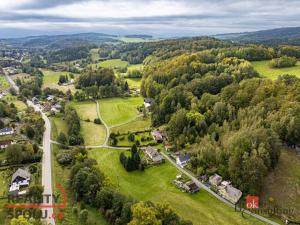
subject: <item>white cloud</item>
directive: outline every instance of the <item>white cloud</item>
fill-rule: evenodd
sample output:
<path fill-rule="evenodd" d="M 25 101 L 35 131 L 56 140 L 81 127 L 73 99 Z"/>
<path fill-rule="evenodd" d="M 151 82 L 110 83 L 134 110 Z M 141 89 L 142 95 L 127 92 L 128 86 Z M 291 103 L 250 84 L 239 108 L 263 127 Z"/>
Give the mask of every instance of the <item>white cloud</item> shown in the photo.
<path fill-rule="evenodd" d="M 50 8 L 35 10 L 17 10 L 17 12 L 21 14 L 40 15 L 56 16 L 74 18 L 79 18 L 83 19 L 88 18 L 119 18 L 142 17 L 164 16 L 183 15 L 198 12 L 182 2 L 166 0 L 167 1 L 154 0 L 156 1 L 131 1 L 118 0 L 114 1 L 90 1 L 73 3 L 68 5 L 62 5 Z"/>
<path fill-rule="evenodd" d="M 0 3 L 0 10 L 6 11 L 13 10 L 20 7 L 25 5 L 28 4 L 35 2 L 34 0 L 1 0 Z"/>
<path fill-rule="evenodd" d="M 187 0 L 76 0 L 0 0 L 0 27 L 37 29 L 44 30 L 50 29 L 55 30 L 61 30 L 74 28 L 83 29 L 89 29 L 93 31 L 104 29 L 120 29 L 136 31 L 141 33 L 156 32 L 188 32 L 202 34 L 215 33 L 248 31 L 286 26 L 299 26 L 300 4 L 300 0 Z"/>

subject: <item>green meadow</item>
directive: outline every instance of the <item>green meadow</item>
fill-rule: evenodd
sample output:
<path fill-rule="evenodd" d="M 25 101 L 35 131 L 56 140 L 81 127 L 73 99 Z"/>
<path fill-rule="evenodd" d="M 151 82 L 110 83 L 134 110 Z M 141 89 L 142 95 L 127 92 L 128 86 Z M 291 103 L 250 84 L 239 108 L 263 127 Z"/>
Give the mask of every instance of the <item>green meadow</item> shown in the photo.
<path fill-rule="evenodd" d="M 0 90 L 3 91 L 9 89 L 10 86 L 4 75 L 0 75 Z"/>
<path fill-rule="evenodd" d="M 112 59 L 110 60 L 106 60 L 102 62 L 95 64 L 91 64 L 92 67 L 101 66 L 99 67 L 110 68 L 126 68 L 129 64 L 128 62 L 124 61 L 123 61 L 120 59 Z"/>
<path fill-rule="evenodd" d="M 278 76 L 286 74 L 293 75 L 300 77 L 300 62 L 298 62 L 296 66 L 287 68 L 270 68 L 269 66 L 269 62 L 271 61 L 258 61 L 256 62 L 252 62 L 252 64 L 258 73 L 262 76 L 267 77 L 273 80 L 277 79 Z"/>
<path fill-rule="evenodd" d="M 10 94 L 9 94 L 4 97 L 2 98 L 9 103 L 13 103 L 16 107 L 18 110 L 19 111 L 23 111 L 27 109 L 27 105 L 22 101 L 18 100 L 17 96 L 13 96 Z"/>
<path fill-rule="evenodd" d="M 109 126 L 114 126 L 119 125 L 130 122 L 130 121 L 135 120 L 139 114 L 137 108 L 143 104 L 143 99 L 140 97 L 133 97 L 129 98 L 115 98 L 103 99 L 99 101 L 101 115 L 104 120 L 108 125 Z"/>
<path fill-rule="evenodd" d="M 191 195 L 182 192 L 171 183 L 173 181 L 178 173 L 177 169 L 168 162 L 162 165 L 149 168 L 144 171 L 145 172 L 137 171 L 128 173 L 122 166 L 119 161 L 120 150 L 108 149 L 94 149 L 89 151 L 89 156 L 98 161 L 98 165 L 101 171 L 103 171 L 105 175 L 109 177 L 114 187 L 123 194 L 131 196 L 137 200 L 146 201 L 148 200 L 159 203 L 168 203 L 175 209 L 178 214 L 184 218 L 192 221 L 196 225 L 258 225 L 263 223 L 248 216 L 243 217 L 241 213 L 237 212 L 234 212 L 234 209 L 228 207 L 205 191 L 201 190 L 199 193 Z"/>
<path fill-rule="evenodd" d="M 280 158 L 278 164 L 274 170 L 268 175 L 264 182 L 263 189 L 261 196 L 261 201 L 268 203 L 270 197 L 279 205 L 285 208 L 291 209 L 295 209 L 294 215 L 289 215 L 290 218 L 295 221 L 300 221 L 300 159 L 294 149 L 283 148 L 281 152 Z"/>
<path fill-rule="evenodd" d="M 76 110 L 81 120 L 81 132 L 83 136 L 85 141 L 85 145 L 99 145 L 103 144 L 106 136 L 106 131 L 104 125 L 99 125 L 94 123 L 94 119 L 98 118 L 97 111 L 96 103 L 91 101 L 86 101 L 88 102 L 74 102 L 70 103 Z"/>
<path fill-rule="evenodd" d="M 99 60 L 100 59 L 99 52 L 98 54 L 99 49 L 97 48 L 93 49 L 90 50 L 90 55 L 93 62 L 95 62 Z"/>
<path fill-rule="evenodd" d="M 142 131 L 150 129 L 151 125 L 150 117 L 145 119 L 142 117 L 140 117 L 128 123 L 124 124 L 120 126 L 113 127 L 111 130 L 113 132 L 118 133 L 116 132 L 122 133 L 133 132 Z"/>
<path fill-rule="evenodd" d="M 47 70 L 42 70 L 43 74 L 44 74 L 43 83 L 43 88 L 47 88 L 46 87 L 58 89 L 64 92 L 70 90 L 73 92 L 75 92 L 75 88 L 74 85 L 63 86 L 59 85 L 58 86 L 59 77 L 62 75 L 69 75 L 71 74 L 68 72 L 59 72 Z M 70 80 L 70 75 L 69 77 Z"/>

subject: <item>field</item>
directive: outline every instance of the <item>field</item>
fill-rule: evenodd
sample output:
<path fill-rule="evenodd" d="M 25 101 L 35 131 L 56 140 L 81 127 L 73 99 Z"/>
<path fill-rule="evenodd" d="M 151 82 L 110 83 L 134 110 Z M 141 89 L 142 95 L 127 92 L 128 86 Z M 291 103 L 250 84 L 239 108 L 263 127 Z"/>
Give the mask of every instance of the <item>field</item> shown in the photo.
<path fill-rule="evenodd" d="M 26 82 L 32 80 L 33 77 L 29 74 L 23 73 L 18 73 L 20 74 L 16 74 L 11 76 L 14 81 L 16 81 L 18 78 L 22 81 Z"/>
<path fill-rule="evenodd" d="M 100 107 L 100 111 L 101 115 L 105 121 L 108 125 L 109 126 L 114 126 L 129 122 L 134 119 L 138 116 L 138 112 L 137 107 L 142 105 L 143 103 L 143 99 L 139 97 L 133 97 L 129 98 L 114 98 L 104 99 L 99 101 Z"/>
<path fill-rule="evenodd" d="M 106 131 L 104 126 L 102 125 L 98 125 L 94 123 L 94 119 L 98 118 L 96 104 L 95 102 L 72 102 L 71 104 L 76 110 L 78 114 L 81 119 L 81 132 L 84 138 L 86 146 L 87 145 L 99 145 L 103 144 L 106 136 Z"/>
<path fill-rule="evenodd" d="M 2 199 L 2 197 L 5 197 L 7 193 L 8 189 L 8 181 L 9 183 L 7 176 L 7 170 L 2 170 L 4 171 L 0 171 L 0 220 L 2 223 L 0 224 L 8 224 L 7 217 L 7 216 L 4 210 L 5 210 L 4 207 L 6 203 L 7 205 L 7 199 Z"/>
<path fill-rule="evenodd" d="M 143 64 L 132 64 L 134 65 L 129 65 L 128 67 L 128 71 L 137 70 L 141 70 L 143 68 Z"/>
<path fill-rule="evenodd" d="M 142 117 L 140 117 L 135 120 L 126 124 L 119 126 L 111 128 L 112 132 L 118 133 L 116 132 L 123 133 L 132 132 L 141 131 L 145 130 L 150 129 L 151 123 L 150 119 L 149 118 L 145 119 Z"/>
<path fill-rule="evenodd" d="M 75 203 L 71 192 L 68 185 L 68 179 L 70 171 L 69 167 L 61 167 L 57 162 L 55 157 L 59 150 L 56 145 L 51 145 L 52 151 L 52 175 L 53 187 L 54 193 L 59 194 L 55 186 L 58 183 L 62 185 L 66 191 L 67 197 L 67 207 L 63 210 L 64 214 L 64 219 L 61 221 L 56 221 L 56 224 L 61 225 L 69 224 L 76 225 L 80 225 L 77 216 L 73 212 L 73 208 L 74 206 L 80 209 L 80 205 Z M 59 118 L 52 118 L 52 131 L 51 135 L 54 140 L 56 139 L 59 131 L 65 131 L 67 128 L 65 122 Z M 92 224 L 107 225 L 107 223 L 99 212 L 95 209 L 88 207 L 89 215 L 89 220 Z M 58 212 L 58 208 L 57 210 L 56 212 Z"/>
<path fill-rule="evenodd" d="M 134 134 L 135 136 L 134 142 L 130 142 L 128 139 L 128 134 L 121 135 L 117 136 L 118 142 L 116 146 L 130 147 L 137 141 L 139 141 L 141 147 L 142 146 L 146 146 L 150 144 L 155 144 L 155 143 L 151 134 L 151 132 L 141 132 L 143 133 L 138 133 Z"/>
<path fill-rule="evenodd" d="M 274 80 L 280 75 L 288 74 L 293 75 L 297 75 L 295 76 L 300 77 L 300 63 L 299 61 L 295 67 L 285 68 L 274 69 L 269 67 L 269 61 L 259 61 L 257 62 L 252 62 L 252 64 L 258 73 L 262 76 L 267 77 Z"/>
<path fill-rule="evenodd" d="M 73 200 L 73 197 L 71 192 L 69 188 L 68 187 L 68 178 L 70 173 L 70 169 L 67 167 L 61 167 L 57 162 L 55 158 L 56 153 L 57 154 L 58 150 L 57 146 L 53 145 L 52 146 L 52 150 L 53 154 L 52 161 L 52 177 L 54 188 L 53 186 L 54 193 L 59 194 L 55 186 L 58 183 L 62 185 L 66 191 L 67 197 L 67 208 L 62 210 L 64 214 L 64 218 L 62 221 L 56 220 L 56 224 L 60 225 L 69 224 L 75 225 L 79 225 L 81 224 L 78 219 L 78 218 L 73 212 L 73 207 L 77 207 L 80 211 L 80 205 Z M 88 206 L 87 208 L 89 212 L 89 218 L 90 224 L 108 225 L 107 224 L 107 223 L 102 216 L 96 209 L 92 209 Z M 56 209 L 56 213 L 60 210 Z"/>
<path fill-rule="evenodd" d="M 100 59 L 100 57 L 98 51 L 100 49 L 94 48 L 96 49 L 91 49 L 90 52 L 91 58 L 93 62 L 95 62 Z"/>
<path fill-rule="evenodd" d="M 94 149 L 89 152 L 90 157 L 96 159 L 98 162 L 99 167 L 110 179 L 117 190 L 126 195 L 130 195 L 136 199 L 144 201 L 149 200 L 156 202 L 169 204 L 183 217 L 192 221 L 196 225 L 247 225 L 264 224 L 247 216 L 244 219 L 241 214 L 228 207 L 217 200 L 205 191 L 201 191 L 197 194 L 191 195 L 182 192 L 171 183 L 178 173 L 178 171 L 172 166 L 168 162 L 162 165 L 156 167 L 152 167 L 143 172 L 137 171 L 129 173 L 125 171 L 119 162 L 119 155 L 121 151 L 117 150 L 99 149 Z"/>
<path fill-rule="evenodd" d="M 10 86 L 8 82 L 4 76 L 2 75 L 0 75 L 0 91 L 3 91 L 9 89 Z"/>
<path fill-rule="evenodd" d="M 106 135 L 106 131 L 104 126 L 103 125 L 99 125 L 92 122 L 89 122 L 81 121 L 81 132 L 83 136 L 85 141 L 85 145 L 92 146 L 98 145 L 102 145 L 104 143 Z"/>
<path fill-rule="evenodd" d="M 279 162 L 276 169 L 266 178 L 264 187 L 261 198 L 264 202 L 270 202 L 267 200 L 271 197 L 273 198 L 275 203 L 283 208 L 288 209 L 294 209 L 296 215 L 292 215 L 287 217 L 295 221 L 300 221 L 300 156 L 293 150 L 287 149 L 283 149 L 280 158 Z"/>
<path fill-rule="evenodd" d="M 50 88 L 55 88 L 60 90 L 64 92 L 70 90 L 73 92 L 75 92 L 75 88 L 74 85 L 62 86 L 58 85 L 58 83 L 60 75 L 68 75 L 71 73 L 67 72 L 58 72 L 46 70 L 42 70 L 43 74 L 44 74 L 43 83 L 43 88 L 49 87 Z M 69 78 L 70 80 L 70 77 Z"/>
<path fill-rule="evenodd" d="M 8 181 L 9 183 L 8 177 L 8 173 L 7 175 L 8 170 L 1 170 L 0 173 L 0 197 L 5 197 L 7 196 L 8 188 Z"/>
<path fill-rule="evenodd" d="M 68 129 L 66 121 L 62 120 L 62 118 L 58 117 L 52 117 L 51 119 L 52 125 L 52 129 L 53 131 L 51 135 L 52 135 L 51 139 L 55 140 L 58 133 L 62 132 L 66 134 L 68 133 Z"/>
<path fill-rule="evenodd" d="M 19 111 L 23 111 L 27 109 L 27 105 L 23 102 L 19 100 L 18 100 L 16 96 L 11 96 L 13 95 L 9 94 L 4 97 L 2 98 L 9 103 L 13 103 L 15 105 L 18 110 Z"/>
<path fill-rule="evenodd" d="M 141 78 L 128 78 L 124 79 L 126 80 L 130 88 L 140 88 L 141 84 Z"/>
<path fill-rule="evenodd" d="M 98 118 L 97 113 L 96 103 L 91 101 L 87 101 L 89 102 L 74 102 L 70 103 L 71 106 L 75 108 L 81 120 L 87 120 L 94 121 L 95 118 Z"/>
<path fill-rule="evenodd" d="M 123 61 L 120 59 L 112 59 L 110 60 L 106 60 L 102 62 L 96 64 L 92 64 L 91 63 L 92 67 L 98 66 L 106 68 L 125 68 L 129 65 L 128 62 L 124 61 Z"/>
<path fill-rule="evenodd" d="M 7 159 L 6 158 L 5 149 L 1 149 L 3 150 L 0 150 L 0 161 Z M 1 193 L 0 191 L 0 195 L 1 197 Z"/>

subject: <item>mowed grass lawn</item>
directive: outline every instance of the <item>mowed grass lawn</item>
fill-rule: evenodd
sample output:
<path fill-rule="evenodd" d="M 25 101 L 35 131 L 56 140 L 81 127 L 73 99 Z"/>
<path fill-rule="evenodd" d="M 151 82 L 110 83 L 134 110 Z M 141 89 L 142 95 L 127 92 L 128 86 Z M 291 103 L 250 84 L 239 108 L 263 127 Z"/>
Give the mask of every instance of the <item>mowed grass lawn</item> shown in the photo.
<path fill-rule="evenodd" d="M 267 77 L 274 80 L 280 75 L 288 74 L 290 75 L 294 75 L 300 78 L 300 62 L 298 61 L 297 65 L 293 67 L 285 68 L 277 68 L 279 69 L 271 68 L 269 66 L 269 62 L 271 61 L 259 61 L 257 62 L 252 62 L 252 64 L 258 73 L 262 76 Z"/>
<path fill-rule="evenodd" d="M 106 131 L 104 125 L 100 125 L 93 123 L 94 119 L 98 118 L 97 112 L 96 103 L 91 101 L 86 101 L 88 102 L 75 102 L 69 103 L 73 106 L 77 112 L 81 120 L 81 132 L 83 136 L 85 141 L 85 145 L 99 145 L 103 144 L 106 136 Z"/>
<path fill-rule="evenodd" d="M 129 86 L 129 88 L 140 88 L 141 84 L 141 80 L 143 79 L 139 78 L 127 78 L 124 80 L 126 80 Z"/>
<path fill-rule="evenodd" d="M 113 130 L 111 131 L 117 133 L 117 132 L 121 133 L 134 132 L 138 131 L 142 131 L 150 129 L 151 125 L 150 117 L 145 119 L 142 117 L 140 117 L 135 120 L 128 123 L 120 126 L 114 127 L 110 130 Z"/>
<path fill-rule="evenodd" d="M 8 175 L 7 170 L 4 170 L 0 171 L 0 197 L 7 197 L 8 189 L 9 179 Z"/>
<path fill-rule="evenodd" d="M 43 74 L 44 74 L 43 81 L 43 88 L 49 87 L 50 88 L 55 88 L 60 90 L 64 92 L 70 90 L 73 92 L 75 92 L 75 88 L 74 85 L 62 86 L 58 85 L 59 77 L 62 75 L 69 75 L 69 80 L 70 78 L 70 73 L 68 72 L 58 72 L 47 70 L 42 70 Z"/>
<path fill-rule="evenodd" d="M 64 220 L 57 220 L 55 224 L 61 225 L 65 225 L 69 224 L 76 225 L 81 225 L 77 216 L 73 212 L 73 207 L 77 207 L 80 212 L 80 206 L 73 198 L 73 196 L 68 184 L 70 172 L 70 167 L 64 167 L 59 164 L 56 159 L 56 155 L 57 155 L 59 151 L 65 151 L 59 149 L 57 145 L 51 144 L 52 155 L 51 160 L 52 166 L 52 170 L 53 192 L 60 195 L 62 194 L 57 190 L 56 185 L 59 184 L 65 189 L 67 197 L 67 202 L 66 200 L 67 207 L 61 211 L 64 213 Z M 67 123 L 58 117 L 54 117 L 51 119 L 52 123 L 52 131 L 51 135 L 52 139 L 56 139 L 60 131 L 66 132 L 67 128 Z M 99 212 L 95 209 L 86 206 L 89 212 L 89 220 L 90 224 L 104 225 L 108 225 L 108 224 Z M 59 199 L 59 203 L 62 203 L 62 195 Z M 59 212 L 61 209 L 55 209 L 55 212 Z"/>
<path fill-rule="evenodd" d="M 300 157 L 294 150 L 288 149 L 283 149 L 277 166 L 273 172 L 269 174 L 269 175 L 265 180 L 264 186 L 261 197 L 261 200 L 268 203 L 268 198 L 272 197 L 277 205 L 287 209 L 294 209 L 295 211 L 294 215 L 287 216 L 294 221 L 300 221 Z"/>
<path fill-rule="evenodd" d="M 85 141 L 85 145 L 92 146 L 98 145 L 102 145 L 104 143 L 106 135 L 106 130 L 104 126 L 105 125 L 100 125 L 96 124 L 93 122 L 89 122 L 81 121 L 81 132 L 83 136 Z"/>
<path fill-rule="evenodd" d="M 123 61 L 120 59 L 109 59 L 111 60 L 106 60 L 102 62 L 95 64 L 91 64 L 92 67 L 101 66 L 99 67 L 110 68 L 124 68 L 128 67 L 129 63 L 125 61 Z"/>
<path fill-rule="evenodd" d="M 52 130 L 51 138 L 54 140 L 56 140 L 58 134 L 61 132 L 67 135 L 68 133 L 68 127 L 66 121 L 64 120 L 60 117 L 51 117 L 52 127 L 51 126 Z"/>
<path fill-rule="evenodd" d="M 131 97 L 129 98 L 112 98 L 104 99 L 99 101 L 100 109 L 101 116 L 108 125 L 109 126 L 114 126 L 129 122 L 134 119 L 138 116 L 138 112 L 137 107 L 142 105 L 144 100 L 140 97 Z"/>
<path fill-rule="evenodd" d="M 95 118 L 98 118 L 97 113 L 96 103 L 92 101 L 78 102 L 74 102 L 74 101 L 70 103 L 71 106 L 75 108 L 81 120 L 87 120 L 94 121 Z"/>
<path fill-rule="evenodd" d="M 4 225 L 9 224 L 8 217 L 6 213 L 6 209 L 5 206 L 8 202 L 8 200 L 6 199 L 2 199 L 3 197 L 7 197 L 8 190 L 9 186 L 8 184 L 9 184 L 11 178 L 9 175 L 9 174 L 8 170 L 1 170 L 0 173 L 0 217 L 1 225 L 3 224 Z"/>
<path fill-rule="evenodd" d="M 120 150 L 106 149 L 94 149 L 89 151 L 90 157 L 96 159 L 99 167 L 110 179 L 117 190 L 124 194 L 132 197 L 138 200 L 145 201 L 149 200 L 158 203 L 168 203 L 175 209 L 178 214 L 184 218 L 192 221 L 196 225 L 257 225 L 262 223 L 248 216 L 244 219 L 241 214 L 228 207 L 203 190 L 196 194 L 192 195 L 182 192 L 171 183 L 179 172 L 169 163 L 147 169 L 143 172 L 137 171 L 129 173 L 120 165 L 119 158 Z"/>

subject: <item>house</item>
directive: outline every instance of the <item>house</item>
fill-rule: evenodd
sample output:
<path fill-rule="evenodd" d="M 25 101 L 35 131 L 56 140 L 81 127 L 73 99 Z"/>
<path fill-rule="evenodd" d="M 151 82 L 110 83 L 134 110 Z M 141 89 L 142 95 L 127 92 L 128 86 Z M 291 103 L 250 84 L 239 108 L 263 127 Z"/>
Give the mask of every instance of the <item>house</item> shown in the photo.
<path fill-rule="evenodd" d="M 220 175 L 216 174 L 214 174 L 214 175 L 209 177 L 209 182 L 211 185 L 218 186 L 220 185 L 222 181 L 222 177 Z"/>
<path fill-rule="evenodd" d="M 5 141 L 0 141 L 0 149 L 2 149 L 6 148 L 10 145 L 14 143 L 13 142 L 12 140 L 3 140 Z"/>
<path fill-rule="evenodd" d="M 148 108 L 146 109 L 150 108 L 153 104 L 154 103 L 154 99 L 152 98 L 145 98 L 144 100 L 144 104 L 145 108 Z"/>
<path fill-rule="evenodd" d="M 52 95 L 48 95 L 46 99 L 48 101 L 52 101 L 55 97 Z"/>
<path fill-rule="evenodd" d="M 57 110 L 60 111 L 62 108 L 63 107 L 59 104 L 55 104 L 53 107 Z"/>
<path fill-rule="evenodd" d="M 12 176 L 10 189 L 9 190 L 9 195 L 18 195 L 20 190 L 20 188 L 24 187 L 28 187 L 30 182 L 31 174 L 26 170 L 19 168 Z"/>
<path fill-rule="evenodd" d="M 158 150 L 150 146 L 149 146 L 145 148 L 145 153 L 153 162 L 158 163 L 162 162 L 164 161 L 164 157 L 157 151 Z"/>
<path fill-rule="evenodd" d="M 174 149 L 174 146 L 172 145 L 166 144 L 165 146 L 165 150 L 169 152 L 170 151 Z"/>
<path fill-rule="evenodd" d="M 218 186 L 219 192 L 219 194 L 224 198 L 234 204 L 236 204 L 238 202 L 242 195 L 242 192 L 238 189 L 234 188 L 230 183 L 231 182 L 223 181 L 219 187 Z"/>
<path fill-rule="evenodd" d="M 180 166 L 182 168 L 184 168 L 190 160 L 190 155 L 188 154 L 184 155 L 180 155 L 176 157 L 176 164 Z"/>
<path fill-rule="evenodd" d="M 158 143 L 162 143 L 164 139 L 164 137 L 163 133 L 158 130 L 154 130 L 156 131 L 152 131 L 151 133 L 154 140 Z"/>
<path fill-rule="evenodd" d="M 33 103 L 35 104 L 39 104 L 39 99 L 37 97 L 33 97 L 32 100 Z"/>
<path fill-rule="evenodd" d="M 51 107 L 51 112 L 54 113 L 59 113 L 59 109 L 58 111 L 55 107 Z"/>
<path fill-rule="evenodd" d="M 50 111 L 52 107 L 51 105 L 52 104 L 48 102 L 44 104 L 44 110 L 46 111 Z"/>
<path fill-rule="evenodd" d="M 0 129 L 0 136 L 9 135 L 14 134 L 14 129 L 9 127 L 5 127 L 7 128 Z"/>
<path fill-rule="evenodd" d="M 193 181 L 190 181 L 186 182 L 183 186 L 184 190 L 187 192 L 191 193 L 195 193 L 199 191 L 200 189 L 198 185 L 194 182 Z"/>

